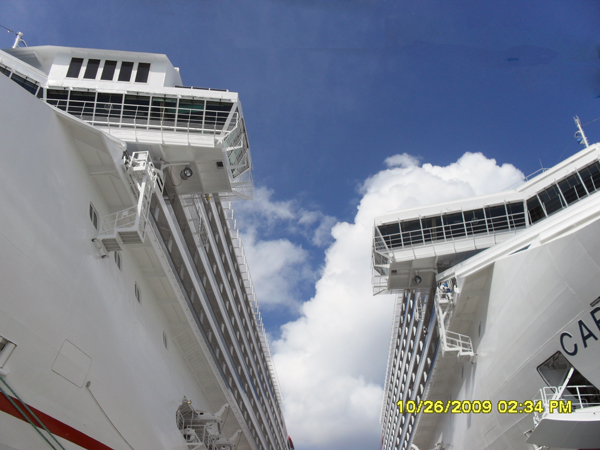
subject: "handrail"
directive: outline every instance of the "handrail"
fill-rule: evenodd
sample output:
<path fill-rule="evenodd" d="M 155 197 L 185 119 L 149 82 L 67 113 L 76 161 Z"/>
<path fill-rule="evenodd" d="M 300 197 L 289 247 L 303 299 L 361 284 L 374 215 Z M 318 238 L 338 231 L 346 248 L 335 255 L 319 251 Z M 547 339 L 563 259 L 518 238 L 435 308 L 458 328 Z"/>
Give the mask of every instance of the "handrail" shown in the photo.
<path fill-rule="evenodd" d="M 403 231 L 396 233 L 374 236 L 373 243 L 374 250 L 380 252 L 387 252 L 391 249 L 405 249 L 420 246 L 433 245 L 446 242 L 476 238 L 482 236 L 511 232 L 525 227 L 525 212 L 520 212 L 498 217 L 490 217 L 458 223 L 437 225 L 432 227 L 422 227 L 417 230 Z"/>
<path fill-rule="evenodd" d="M 208 108 L 202 109 L 148 105 L 141 105 L 126 103 L 111 103 L 95 101 L 60 99 L 46 99 L 46 102 L 70 114 L 94 125 L 123 128 L 130 128 L 150 130 L 188 132 L 211 134 L 230 133 L 237 125 L 240 117 L 239 112 L 234 111 L 232 120 L 225 131 L 224 127 L 231 111 L 222 111 Z"/>
<path fill-rule="evenodd" d="M 572 411 L 581 410 L 587 408 L 600 406 L 600 395 L 597 388 L 591 385 L 570 385 L 555 387 L 556 386 L 545 387 L 540 390 L 537 396 L 533 399 L 534 403 L 541 400 L 543 405 L 543 412 L 534 411 L 534 425 L 536 426 L 546 417 L 550 414 L 550 409 L 551 402 L 556 400 L 571 401 Z"/>

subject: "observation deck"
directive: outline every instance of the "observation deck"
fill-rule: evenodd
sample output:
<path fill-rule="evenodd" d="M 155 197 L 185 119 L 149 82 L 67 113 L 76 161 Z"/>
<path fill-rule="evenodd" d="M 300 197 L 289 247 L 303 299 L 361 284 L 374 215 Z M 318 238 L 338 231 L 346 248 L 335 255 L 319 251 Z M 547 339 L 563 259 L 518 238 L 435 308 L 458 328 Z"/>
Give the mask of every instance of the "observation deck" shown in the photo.
<path fill-rule="evenodd" d="M 504 241 L 585 198 L 596 193 L 600 187 L 600 144 L 590 146 L 558 165 L 544 172 L 515 189 L 495 194 L 403 211 L 376 219 L 373 233 L 372 256 L 373 274 L 372 281 L 374 294 L 387 293 L 416 288 L 433 287 L 437 274 L 455 265 L 481 251 Z"/>
<path fill-rule="evenodd" d="M 224 90 L 183 86 L 178 68 L 174 67 L 165 55 L 147 53 L 41 46 L 5 50 L 0 57 L 0 72 L 45 102 L 126 142 L 128 153 L 150 151 L 154 165 L 179 194 L 217 194 L 226 199 L 251 199 L 253 194 L 252 161 L 242 108 L 237 94 Z"/>

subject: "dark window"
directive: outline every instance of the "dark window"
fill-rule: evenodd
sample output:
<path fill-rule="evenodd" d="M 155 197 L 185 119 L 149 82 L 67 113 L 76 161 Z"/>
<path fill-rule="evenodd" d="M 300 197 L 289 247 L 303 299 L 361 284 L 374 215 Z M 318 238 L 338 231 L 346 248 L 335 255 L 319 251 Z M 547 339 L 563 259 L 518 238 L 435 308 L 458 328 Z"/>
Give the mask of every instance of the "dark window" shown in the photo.
<path fill-rule="evenodd" d="M 115 69 L 116 71 L 117 61 L 107 60 L 104 65 L 101 77 L 101 80 L 107 80 L 112 81 L 114 77 Z"/>
<path fill-rule="evenodd" d="M 174 127 L 177 110 L 177 98 L 159 97 L 152 97 L 151 108 L 151 113 L 150 124 L 162 127 Z"/>
<path fill-rule="evenodd" d="M 98 93 L 97 98 L 97 104 L 95 118 L 96 121 L 105 119 L 110 122 L 116 122 L 120 121 L 121 112 L 123 100 L 123 95 L 121 94 Z"/>
<path fill-rule="evenodd" d="M 119 81 L 129 82 L 131 78 L 133 67 L 133 62 L 123 62 L 122 61 L 119 75 L 118 80 Z"/>
<path fill-rule="evenodd" d="M 533 196 L 527 200 L 527 208 L 529 216 L 530 222 L 532 224 L 544 218 L 545 218 L 545 213 L 543 209 L 537 196 Z"/>
<path fill-rule="evenodd" d="M 83 58 L 72 58 L 66 76 L 70 78 L 78 78 L 83 62 Z"/>
<path fill-rule="evenodd" d="M 19 85 L 31 93 L 35 95 L 36 92 L 38 88 L 38 84 L 18 75 L 15 73 L 13 73 L 11 79 Z"/>
<path fill-rule="evenodd" d="M 467 235 L 471 235 L 483 233 L 487 233 L 486 223 L 483 209 L 474 210 L 466 211 L 463 213 Z"/>
<path fill-rule="evenodd" d="M 232 103 L 227 103 L 215 102 L 207 101 L 205 119 L 205 129 L 210 130 L 222 130 L 225 123 L 230 112 L 232 107 Z"/>
<path fill-rule="evenodd" d="M 5 74 L 3 75 L 9 76 L 11 72 L 11 70 L 6 67 L 2 66 L 0 66 L 0 73 Z"/>
<path fill-rule="evenodd" d="M 442 225 L 442 220 L 440 216 L 422 218 L 421 221 L 423 229 L 423 234 L 425 242 L 429 242 L 439 240 L 444 240 L 444 235 Z"/>
<path fill-rule="evenodd" d="M 125 97 L 123 109 L 123 123 L 127 123 L 146 124 L 148 120 L 148 115 L 150 99 L 150 96 L 127 95 Z"/>
<path fill-rule="evenodd" d="M 524 206 L 523 202 L 517 202 L 511 203 L 506 205 L 507 210 L 509 218 L 509 224 L 511 229 L 525 227 L 526 225 L 525 221 Z"/>
<path fill-rule="evenodd" d="M 402 246 L 400 235 L 400 230 L 399 223 L 391 223 L 389 224 L 380 225 L 378 228 L 388 248 L 396 248 Z"/>
<path fill-rule="evenodd" d="M 415 220 L 411 221 L 401 222 L 402 238 L 404 245 L 412 245 L 419 244 L 423 242 L 423 236 L 422 234 L 420 220 Z"/>
<path fill-rule="evenodd" d="M 600 187 L 600 169 L 598 163 L 594 162 L 588 166 L 583 169 L 579 171 L 579 173 L 589 193 L 592 193 Z"/>
<path fill-rule="evenodd" d="M 179 106 L 177 118 L 177 127 L 194 128 L 202 129 L 202 124 L 204 109 L 204 100 L 180 99 L 179 102 Z"/>
<path fill-rule="evenodd" d="M 142 83 L 146 83 L 148 79 L 150 68 L 150 64 L 148 63 L 139 63 L 138 66 L 136 75 L 135 82 Z"/>
<path fill-rule="evenodd" d="M 558 184 L 561 191 L 568 205 L 569 205 L 588 195 L 580 179 L 578 174 L 574 174 L 559 182 Z"/>
<path fill-rule="evenodd" d="M 505 205 L 499 205 L 495 206 L 492 206 L 485 208 L 485 213 L 487 218 L 487 222 L 489 230 L 495 232 L 506 230 L 508 229 L 508 222 L 506 214 L 506 210 Z"/>
<path fill-rule="evenodd" d="M 96 78 L 100 63 L 100 60 L 96 59 L 89 59 L 87 65 L 84 75 L 85 80 L 86 79 L 94 79 Z"/>
<path fill-rule="evenodd" d="M 71 114 L 79 117 L 85 120 L 91 120 L 93 114 L 95 98 L 95 92 L 79 91 L 71 91 L 68 106 L 67 112 Z"/>
<path fill-rule="evenodd" d="M 48 89 L 46 99 L 48 103 L 61 109 L 66 111 L 67 107 L 68 99 L 68 90 Z"/>
<path fill-rule="evenodd" d="M 542 202 L 544 206 L 546 213 L 548 216 L 561 209 L 565 206 L 559 191 L 558 186 L 554 185 L 538 193 L 538 197 Z"/>
<path fill-rule="evenodd" d="M 462 212 L 456 213 L 443 215 L 444 226 L 444 230 L 447 237 L 455 238 L 465 236 L 465 227 Z"/>

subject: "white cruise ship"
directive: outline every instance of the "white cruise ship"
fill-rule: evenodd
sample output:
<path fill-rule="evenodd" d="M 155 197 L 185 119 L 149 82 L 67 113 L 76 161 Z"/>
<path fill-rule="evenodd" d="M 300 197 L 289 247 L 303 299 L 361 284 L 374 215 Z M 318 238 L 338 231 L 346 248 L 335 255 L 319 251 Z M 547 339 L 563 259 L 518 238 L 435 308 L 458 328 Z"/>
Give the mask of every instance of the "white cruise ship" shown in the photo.
<path fill-rule="evenodd" d="M 578 134 L 587 148 L 513 190 L 386 215 L 375 220 L 373 247 L 373 293 L 397 293 L 381 417 L 381 448 L 385 450 L 497 450 L 600 449 L 600 237 L 600 144 L 588 146 L 580 127 Z"/>
<path fill-rule="evenodd" d="M 183 86 L 179 71 L 164 54 L 43 46 L 0 50 L 1 148 L 0 215 L 0 450 L 73 449 L 265 450 L 293 448 L 282 415 L 282 401 L 256 299 L 230 200 L 252 198 L 251 155 L 242 108 L 236 92 Z"/>

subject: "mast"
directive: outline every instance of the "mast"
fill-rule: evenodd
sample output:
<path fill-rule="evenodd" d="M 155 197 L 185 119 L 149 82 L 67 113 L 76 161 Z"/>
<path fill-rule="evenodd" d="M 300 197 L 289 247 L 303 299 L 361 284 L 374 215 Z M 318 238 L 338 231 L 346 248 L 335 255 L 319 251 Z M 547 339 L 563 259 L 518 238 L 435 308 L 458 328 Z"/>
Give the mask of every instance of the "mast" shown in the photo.
<path fill-rule="evenodd" d="M 590 145 L 589 144 L 585 135 L 583 131 L 582 126 L 580 120 L 578 116 L 574 116 L 574 120 L 579 130 L 575 133 L 575 137 L 578 142 L 578 143 L 583 144 L 586 148 Z"/>

